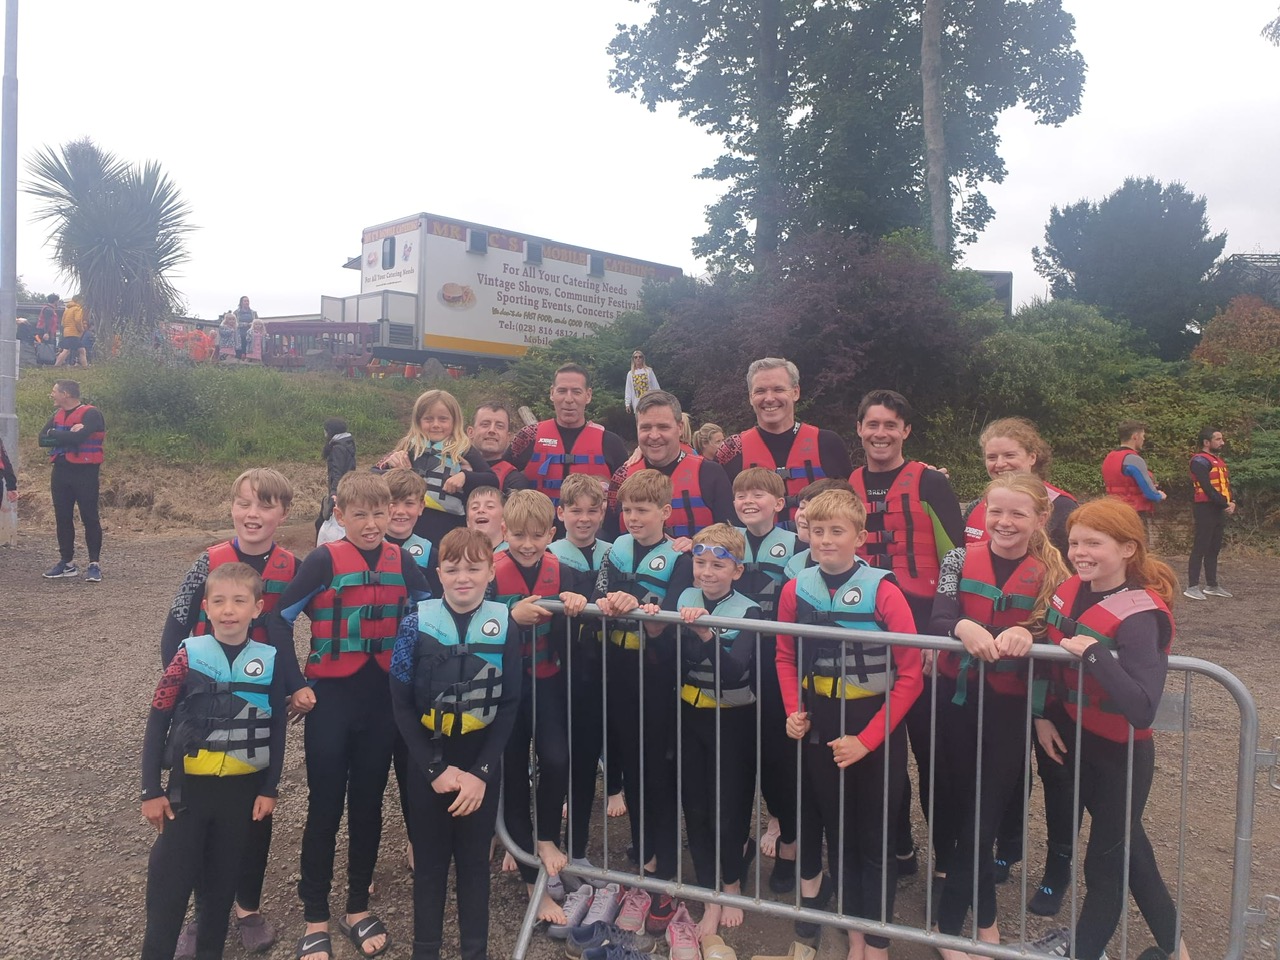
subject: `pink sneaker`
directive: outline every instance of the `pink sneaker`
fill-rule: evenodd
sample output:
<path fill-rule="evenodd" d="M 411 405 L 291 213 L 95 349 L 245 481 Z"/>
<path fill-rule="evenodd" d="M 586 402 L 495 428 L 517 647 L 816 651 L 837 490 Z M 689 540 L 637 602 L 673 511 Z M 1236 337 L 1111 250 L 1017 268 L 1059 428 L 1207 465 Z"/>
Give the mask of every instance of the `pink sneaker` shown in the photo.
<path fill-rule="evenodd" d="M 614 924 L 620 929 L 631 932 L 644 932 L 652 900 L 651 895 L 646 891 L 640 888 L 629 888 L 623 896 L 620 910 Z"/>
<path fill-rule="evenodd" d="M 682 902 L 678 907 L 667 929 L 666 934 L 671 960 L 702 960 L 696 925 L 689 913 L 686 905 Z"/>

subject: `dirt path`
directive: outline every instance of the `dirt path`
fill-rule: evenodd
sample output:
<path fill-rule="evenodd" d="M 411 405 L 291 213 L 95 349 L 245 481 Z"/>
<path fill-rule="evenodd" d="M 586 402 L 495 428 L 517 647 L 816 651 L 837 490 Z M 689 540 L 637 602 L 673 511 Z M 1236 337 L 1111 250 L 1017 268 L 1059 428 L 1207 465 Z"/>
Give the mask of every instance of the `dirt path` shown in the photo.
<path fill-rule="evenodd" d="M 158 633 L 173 591 L 189 563 L 218 533 L 146 535 L 128 530 L 133 521 L 117 515 L 104 552 L 104 582 L 94 587 L 79 580 L 42 581 L 40 574 L 54 559 L 52 528 L 37 506 L 14 547 L 0 550 L 4 629 L 9 653 L 0 666 L 0 697 L 5 706 L 6 775 L 0 782 L 0 845 L 6 869 L 0 870 L 0 957 L 32 955 L 50 959 L 136 957 L 141 935 L 146 864 L 153 834 L 138 814 L 138 759 L 142 727 L 158 671 Z M 1228 699 L 1208 682 L 1194 682 L 1185 875 L 1185 929 L 1197 959 L 1223 954 L 1233 838 L 1237 713 Z M 1280 608 L 1274 600 L 1280 560 L 1235 556 L 1224 562 L 1223 581 L 1240 599 L 1178 606 L 1178 653 L 1216 661 L 1243 678 L 1258 701 L 1264 745 L 1280 730 Z M 291 730 L 265 898 L 265 912 L 283 926 L 284 936 L 269 957 L 289 958 L 301 924 L 294 889 L 305 798 L 300 729 Z M 408 957 L 412 912 L 402 826 L 389 801 L 376 908 L 399 941 L 392 955 Z M 1175 879 L 1180 735 L 1162 734 L 1147 824 L 1171 887 Z M 1280 796 L 1260 777 L 1253 860 L 1254 904 L 1265 894 L 1280 894 Z M 492 957 L 509 956 L 522 911 L 523 891 L 513 879 L 494 874 Z M 728 936 L 741 955 L 784 952 L 791 939 L 784 924 L 752 920 Z M 918 923 L 924 895 L 921 879 L 902 883 L 898 919 Z M 303 520 L 287 528 L 287 545 L 304 550 L 312 528 Z M 1130 956 L 1152 941 L 1135 912 L 1130 935 Z M 1021 873 L 1015 871 L 1013 884 L 1001 890 L 1002 917 L 1015 908 Z M 827 932 L 821 956 L 844 956 L 843 936 Z M 530 955 L 541 960 L 561 954 L 541 936 Z M 894 955 L 924 958 L 931 952 L 901 944 Z M 355 957 L 352 947 L 336 940 L 338 957 Z M 1249 957 L 1268 955 L 1251 935 Z M 238 943 L 228 949 L 228 957 L 243 957 Z M 448 930 L 445 943 L 456 944 L 456 932 Z M 1171 677 L 1169 688 L 1181 690 L 1182 681 Z"/>

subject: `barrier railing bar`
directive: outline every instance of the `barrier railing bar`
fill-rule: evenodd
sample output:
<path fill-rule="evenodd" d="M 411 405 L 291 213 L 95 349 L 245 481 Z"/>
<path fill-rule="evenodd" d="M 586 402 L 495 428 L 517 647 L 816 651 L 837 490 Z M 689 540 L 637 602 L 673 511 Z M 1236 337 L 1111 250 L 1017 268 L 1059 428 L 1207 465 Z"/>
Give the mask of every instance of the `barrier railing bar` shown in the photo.
<path fill-rule="evenodd" d="M 1253 696 L 1239 679 L 1220 665 L 1194 658 L 1171 655 L 1167 668 L 1189 674 L 1197 674 L 1216 681 L 1231 695 L 1239 710 L 1241 723 L 1238 752 L 1235 837 L 1227 960 L 1237 960 L 1243 955 L 1246 926 L 1258 913 L 1248 907 L 1256 773 L 1276 755 L 1258 750 L 1259 720 Z M 645 877 L 642 864 L 633 885 L 698 901 L 738 907 L 755 913 L 886 936 L 897 940 L 974 952 L 1005 960 L 1025 960 L 1026 950 L 1019 945 L 975 944 L 973 940 L 802 907 L 798 863 L 795 905 L 761 899 L 758 887 L 754 898 Z M 698 624 L 712 628 L 766 630 L 770 627 L 797 638 L 797 661 L 802 663 L 804 638 L 883 643 L 921 649 L 963 651 L 963 645 L 950 638 L 880 632 L 871 633 L 836 628 L 706 616 Z M 524 959 L 536 920 L 536 907 L 545 891 L 546 874 L 536 854 L 516 848 L 505 828 L 500 799 L 496 833 L 516 859 L 540 870 L 513 956 L 514 960 Z M 1082 717 L 1078 711 L 1073 808 L 1077 821 L 1072 848 L 1072 928 L 1078 918 L 1076 885 L 1078 880 L 1079 750 Z M 1076 664 L 1081 690 L 1083 686 L 1083 662 L 1056 646 L 1036 644 L 1031 651 L 1032 671 L 1036 660 Z M 619 875 L 611 870 L 570 864 L 564 872 L 587 879 L 616 883 Z M 653 615 L 634 613 L 627 620 L 669 623 L 680 623 L 679 614 L 663 613 Z M 552 612 L 564 612 L 559 600 L 542 600 L 539 604 Z M 590 604 L 580 617 L 603 617 L 598 608 Z M 1184 702 L 1184 738 L 1188 727 L 1189 695 Z M 800 797 L 800 756 L 797 750 L 797 807 Z M 800 846 L 801 818 L 797 816 L 797 851 Z M 642 775 L 640 787 L 642 809 L 644 784 Z M 1076 956 L 1073 935 L 1070 956 Z M 1024 816 L 1024 857 L 1027 830 Z M 643 719 L 643 696 L 639 707 Z"/>

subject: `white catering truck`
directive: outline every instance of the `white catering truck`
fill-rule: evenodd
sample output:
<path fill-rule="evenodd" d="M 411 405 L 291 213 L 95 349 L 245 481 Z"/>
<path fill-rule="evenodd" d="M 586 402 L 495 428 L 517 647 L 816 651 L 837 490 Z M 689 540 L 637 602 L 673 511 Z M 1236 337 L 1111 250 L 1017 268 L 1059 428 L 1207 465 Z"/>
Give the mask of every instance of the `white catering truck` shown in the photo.
<path fill-rule="evenodd" d="M 679 268 L 607 253 L 590 248 L 426 213 L 420 213 L 363 230 L 361 256 L 345 265 L 361 272 L 360 295 L 346 298 L 323 297 L 321 313 L 325 320 L 379 323 L 375 355 L 414 363 L 434 355 L 446 361 L 513 358 L 558 338 L 583 336 L 640 307 L 640 291 L 646 280 L 669 280 L 682 274 Z"/>

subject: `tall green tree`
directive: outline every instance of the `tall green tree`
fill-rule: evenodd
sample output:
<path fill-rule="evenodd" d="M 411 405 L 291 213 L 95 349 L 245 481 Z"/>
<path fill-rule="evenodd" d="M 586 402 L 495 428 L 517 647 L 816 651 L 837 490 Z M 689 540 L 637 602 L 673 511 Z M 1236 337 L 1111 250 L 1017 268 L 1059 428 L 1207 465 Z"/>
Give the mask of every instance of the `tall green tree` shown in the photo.
<path fill-rule="evenodd" d="M 1045 246 L 1032 249 L 1037 271 L 1051 282 L 1052 295 L 1098 306 L 1109 317 L 1127 320 L 1146 334 L 1164 359 L 1184 357 L 1197 337 L 1191 326 L 1204 290 L 1203 281 L 1226 244 L 1226 233 L 1210 234 L 1205 197 L 1194 195 L 1178 182 L 1165 186 L 1151 178 L 1127 178 L 1123 186 L 1099 202 L 1082 200 L 1063 208 L 1053 207 L 1045 230 Z"/>
<path fill-rule="evenodd" d="M 147 331 L 180 308 L 182 299 L 172 281 L 173 270 L 188 259 L 184 236 L 193 228 L 188 221 L 190 208 L 158 162 L 130 165 L 86 138 L 67 143 L 60 149 L 41 147 L 28 162 L 27 192 L 43 201 L 34 219 L 51 224 L 49 242 L 60 271 L 74 286 L 104 335 L 123 330 Z"/>
<path fill-rule="evenodd" d="M 654 0 L 647 23 L 622 27 L 609 48 L 615 62 L 610 85 L 653 108 L 663 101 L 677 104 L 681 113 L 720 136 L 727 151 L 700 176 L 727 183 L 725 195 L 708 209 L 708 232 L 695 240 L 695 251 L 718 267 L 759 265 L 787 236 L 818 231 L 886 235 L 904 227 L 924 227 L 929 223 L 921 72 L 923 0 L 866 0 L 857 4 L 796 0 Z M 951 233 L 961 241 L 973 240 L 993 214 L 980 185 L 1004 179 L 995 126 L 1000 113 L 1022 103 L 1042 122 L 1058 124 L 1079 110 L 1085 66 L 1074 46 L 1074 21 L 1057 0 L 952 0 L 941 9 L 940 94 L 945 150 L 942 181 L 954 197 Z"/>

